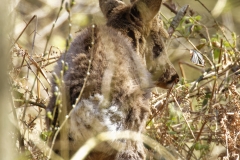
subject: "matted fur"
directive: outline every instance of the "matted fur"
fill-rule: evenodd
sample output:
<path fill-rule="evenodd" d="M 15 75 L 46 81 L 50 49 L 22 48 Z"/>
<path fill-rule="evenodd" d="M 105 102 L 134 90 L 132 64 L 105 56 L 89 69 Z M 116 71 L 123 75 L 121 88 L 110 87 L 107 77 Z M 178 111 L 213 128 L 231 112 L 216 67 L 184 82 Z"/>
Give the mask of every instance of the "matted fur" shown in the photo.
<path fill-rule="evenodd" d="M 71 141 L 70 149 L 73 151 L 78 149 L 86 140 L 104 131 L 118 131 L 129 130 L 141 133 L 144 131 L 145 124 L 149 114 L 150 105 L 149 103 L 151 88 L 155 86 L 169 88 L 177 81 L 178 76 L 168 59 L 165 49 L 164 40 L 168 38 L 166 31 L 162 27 L 160 18 L 157 15 L 161 5 L 161 1 L 157 0 L 145 0 L 133 1 L 129 6 L 119 0 L 99 0 L 100 6 L 103 13 L 107 19 L 107 24 L 104 26 L 97 26 L 93 29 L 90 27 L 83 30 L 72 43 L 68 52 L 61 57 L 55 70 L 56 74 L 59 75 L 62 68 L 62 59 L 69 65 L 69 69 L 65 73 L 63 79 L 65 83 L 66 93 L 69 98 L 69 105 L 63 107 L 68 107 L 68 112 L 71 110 L 71 106 L 75 103 L 83 86 L 84 80 L 87 74 L 91 52 L 93 57 L 89 76 L 81 99 L 74 109 L 70 117 L 69 134 Z M 89 155 L 87 159 L 141 160 L 146 158 L 142 142 L 134 142 L 130 140 L 114 140 L 111 142 L 105 142 L 100 145 Z M 51 112 L 57 107 L 56 102 L 57 96 L 53 95 L 49 103 L 48 108 Z M 49 122 L 49 126 L 56 125 L 56 121 Z M 53 92 L 56 85 L 53 79 Z M 92 41 L 96 42 L 92 47 L 91 43 Z"/>

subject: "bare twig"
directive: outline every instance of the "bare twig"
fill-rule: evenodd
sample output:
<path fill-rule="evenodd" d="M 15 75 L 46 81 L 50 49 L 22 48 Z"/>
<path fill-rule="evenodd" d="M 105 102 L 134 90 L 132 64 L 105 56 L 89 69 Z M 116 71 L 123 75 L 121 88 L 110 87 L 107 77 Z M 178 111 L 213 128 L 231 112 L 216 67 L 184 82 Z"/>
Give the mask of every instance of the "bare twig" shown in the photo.
<path fill-rule="evenodd" d="M 14 44 L 17 43 L 17 42 L 25 31 L 29 25 L 29 24 L 38 16 L 34 15 L 27 24 L 23 30 L 14 42 Z"/>
<path fill-rule="evenodd" d="M 43 55 L 44 57 L 47 53 L 46 52 L 48 44 L 50 40 L 52 34 L 55 27 L 55 25 L 63 8 L 63 5 L 65 0 L 62 0 L 60 6 L 60 8 L 57 15 L 55 20 L 53 24 L 50 32 L 48 36 L 47 35 L 47 40 L 44 48 Z"/>

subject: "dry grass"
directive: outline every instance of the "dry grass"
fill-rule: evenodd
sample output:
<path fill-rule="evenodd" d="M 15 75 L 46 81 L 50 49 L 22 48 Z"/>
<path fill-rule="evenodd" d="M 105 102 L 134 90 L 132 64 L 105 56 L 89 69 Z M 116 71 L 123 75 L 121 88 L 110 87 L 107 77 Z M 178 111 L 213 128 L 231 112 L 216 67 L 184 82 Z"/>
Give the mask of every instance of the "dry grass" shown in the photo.
<path fill-rule="evenodd" d="M 194 55 L 202 53 L 205 64 L 200 66 L 182 59 L 180 64 L 179 71 L 182 75 L 180 82 L 171 90 L 167 93 L 163 93 L 155 88 L 152 93 L 152 114 L 146 127 L 148 136 L 154 139 L 160 144 L 169 149 L 174 155 L 183 159 L 238 159 L 240 151 L 240 68 L 239 37 L 225 26 L 221 24 L 212 17 L 210 17 L 210 23 L 205 24 L 200 15 L 194 13 L 194 8 L 190 8 L 192 9 L 181 19 L 180 24 L 174 33 L 171 39 L 171 46 L 179 46 L 174 52 L 180 51 L 189 54 L 188 59 L 191 58 L 189 51 L 195 51 Z M 10 119 L 17 128 L 10 134 L 14 138 L 15 144 L 16 156 L 21 155 L 23 159 L 47 159 L 48 152 L 46 142 L 47 138 L 50 133 L 46 131 L 44 120 L 46 114 L 45 111 L 50 94 L 50 83 L 52 66 L 56 61 L 61 53 L 59 46 L 51 46 L 51 42 L 56 26 L 52 25 L 48 31 L 47 42 L 43 41 L 40 48 L 36 40 L 39 34 L 36 27 L 40 24 L 35 23 L 38 17 L 33 16 L 25 25 L 17 36 L 10 39 L 13 45 L 10 51 L 11 59 L 11 63 L 9 66 L 9 76 L 11 88 L 11 93 L 12 109 L 10 115 Z M 71 22 L 71 12 L 75 9 L 73 5 L 69 4 L 67 10 L 60 8 L 66 3 L 62 3 L 57 9 L 55 13 L 47 16 L 53 16 L 57 24 L 59 15 L 66 12 L 69 17 L 64 23 L 68 26 Z M 65 30 L 66 39 L 60 41 L 66 41 L 66 49 L 71 41 L 72 28 L 62 26 Z M 29 40 L 31 45 L 25 43 L 21 38 L 27 35 L 31 35 Z M 165 19 L 165 26 L 169 27 L 171 19 Z M 203 4 L 199 3 L 199 7 L 208 8 Z M 44 6 L 43 1 L 38 1 Z M 173 59 L 179 59 L 183 54 L 178 57 Z"/>

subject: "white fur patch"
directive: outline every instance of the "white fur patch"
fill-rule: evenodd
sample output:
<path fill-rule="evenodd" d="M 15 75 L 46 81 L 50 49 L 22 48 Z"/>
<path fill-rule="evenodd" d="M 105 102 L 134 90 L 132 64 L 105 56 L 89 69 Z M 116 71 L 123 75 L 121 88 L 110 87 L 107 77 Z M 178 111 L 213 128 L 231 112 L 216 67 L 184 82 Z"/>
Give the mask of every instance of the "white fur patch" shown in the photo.
<path fill-rule="evenodd" d="M 90 97 L 89 99 L 85 99 L 80 102 L 79 103 L 74 109 L 74 110 L 70 118 L 70 133 L 72 138 L 77 141 L 84 141 L 104 131 L 118 131 L 122 129 L 123 120 L 126 115 L 127 114 L 123 112 L 125 111 L 120 110 L 121 107 L 114 105 L 112 105 L 107 108 L 101 108 L 100 105 L 104 100 L 103 95 L 98 94 L 94 94 L 96 95 Z"/>

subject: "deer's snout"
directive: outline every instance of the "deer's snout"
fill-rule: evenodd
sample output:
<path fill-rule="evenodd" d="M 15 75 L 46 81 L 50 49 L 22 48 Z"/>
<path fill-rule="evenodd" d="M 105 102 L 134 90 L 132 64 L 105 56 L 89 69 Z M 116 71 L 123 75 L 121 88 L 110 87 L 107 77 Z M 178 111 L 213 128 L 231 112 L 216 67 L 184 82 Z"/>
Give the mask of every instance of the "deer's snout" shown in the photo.
<path fill-rule="evenodd" d="M 166 72 L 159 78 L 157 82 L 155 82 L 156 84 L 156 86 L 163 88 L 168 89 L 172 88 L 177 82 L 178 84 L 179 78 L 179 77 L 175 69 L 173 68 L 168 69 L 170 70 L 166 70 Z"/>

